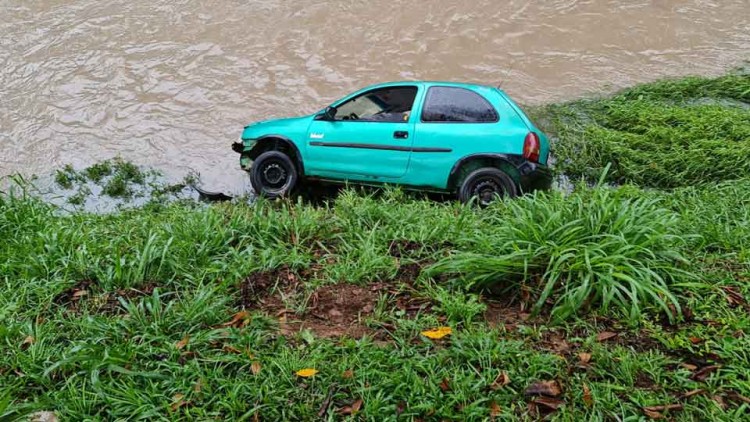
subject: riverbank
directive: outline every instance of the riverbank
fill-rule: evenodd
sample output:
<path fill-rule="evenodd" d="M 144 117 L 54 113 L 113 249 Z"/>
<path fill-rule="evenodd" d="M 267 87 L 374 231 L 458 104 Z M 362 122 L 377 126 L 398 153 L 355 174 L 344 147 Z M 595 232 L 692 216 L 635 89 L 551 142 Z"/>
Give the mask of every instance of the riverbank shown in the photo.
<path fill-rule="evenodd" d="M 102 215 L 79 213 L 61 215 L 54 207 L 28 197 L 0 197 L 0 316 L 0 337 L 6 345 L 0 355 L 0 416 L 11 417 L 51 410 L 64 419 L 113 418 L 312 420 L 356 416 L 374 419 L 509 419 L 549 415 L 562 420 L 665 416 L 678 419 L 735 420 L 744 416 L 750 404 L 748 284 L 750 277 L 750 121 L 748 76 L 739 75 L 716 79 L 693 78 L 636 87 L 610 98 L 550 106 L 536 111 L 536 117 L 556 139 L 558 167 L 571 176 L 589 178 L 570 193 L 548 192 L 498 204 L 486 210 L 426 200 L 395 190 L 369 192 L 345 191 L 328 204 L 265 201 L 205 206 L 189 201 L 150 201 L 146 207 Z"/>

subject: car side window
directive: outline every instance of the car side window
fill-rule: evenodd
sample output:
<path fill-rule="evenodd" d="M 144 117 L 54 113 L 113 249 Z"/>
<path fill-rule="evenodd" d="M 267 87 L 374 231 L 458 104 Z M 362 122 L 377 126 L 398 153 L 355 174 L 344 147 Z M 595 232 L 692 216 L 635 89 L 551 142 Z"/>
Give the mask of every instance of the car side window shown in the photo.
<path fill-rule="evenodd" d="M 438 123 L 443 122 L 486 123 L 499 121 L 499 117 L 495 109 L 487 100 L 477 93 L 467 89 L 455 87 L 431 87 L 427 93 L 421 118 L 422 122 Z"/>
<path fill-rule="evenodd" d="M 403 122 L 408 120 L 412 109 L 417 92 L 417 86 L 398 86 L 400 87 L 382 88 L 366 92 L 336 107 L 335 120 L 340 121 L 396 122 Z"/>

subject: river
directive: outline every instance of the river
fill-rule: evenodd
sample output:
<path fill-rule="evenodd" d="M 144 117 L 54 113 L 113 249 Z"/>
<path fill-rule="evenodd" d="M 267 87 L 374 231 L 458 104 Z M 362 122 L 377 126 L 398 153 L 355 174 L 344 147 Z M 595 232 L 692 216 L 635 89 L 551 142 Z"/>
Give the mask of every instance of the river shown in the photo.
<path fill-rule="evenodd" d="M 117 156 L 179 176 L 192 169 L 200 173 L 205 186 L 236 193 L 247 185 L 230 146 L 246 123 L 255 120 L 310 113 L 353 90 L 375 82 L 406 79 L 457 80 L 500 85 L 521 103 L 534 104 L 572 99 L 659 78 L 689 74 L 718 75 L 747 59 L 750 48 L 750 0 L 550 0 L 392 1 L 377 0 L 303 1 L 281 0 L 124 0 L 0 0 L 0 175 L 46 173 L 67 163 L 79 167 Z"/>

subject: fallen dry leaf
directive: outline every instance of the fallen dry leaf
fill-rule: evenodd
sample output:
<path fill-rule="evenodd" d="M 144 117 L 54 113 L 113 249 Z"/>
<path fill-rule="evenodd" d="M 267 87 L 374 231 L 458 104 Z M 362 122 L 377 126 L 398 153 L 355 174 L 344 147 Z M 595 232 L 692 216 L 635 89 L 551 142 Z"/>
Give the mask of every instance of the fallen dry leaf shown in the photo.
<path fill-rule="evenodd" d="M 718 395 L 714 395 L 712 398 L 713 402 L 714 400 L 720 408 L 725 410 L 727 409 L 727 405 L 723 398 L 724 397 L 722 397 Z"/>
<path fill-rule="evenodd" d="M 538 406 L 540 405 L 545 407 L 551 411 L 555 411 L 557 410 L 566 403 L 564 401 L 556 398 L 546 397 L 537 397 L 531 402 Z"/>
<path fill-rule="evenodd" d="M 738 393 L 733 391 L 729 391 L 727 394 L 727 398 L 731 399 L 729 400 L 734 400 L 744 402 L 742 403 L 750 404 L 750 398 L 749 398 Z"/>
<path fill-rule="evenodd" d="M 450 381 L 446 378 L 443 378 L 443 379 L 439 386 L 442 391 L 445 392 L 450 391 L 451 389 L 449 382 Z"/>
<path fill-rule="evenodd" d="M 345 379 L 349 379 L 353 378 L 353 374 L 354 375 L 352 370 L 347 370 L 343 372 L 342 377 Z"/>
<path fill-rule="evenodd" d="M 557 353 L 565 353 L 570 350 L 570 346 L 565 338 L 557 333 L 550 335 L 549 340 L 545 343 L 547 343 L 549 349 Z"/>
<path fill-rule="evenodd" d="M 506 371 L 501 371 L 492 384 L 491 387 L 493 390 L 497 390 L 507 385 L 511 382 L 509 377 Z"/>
<path fill-rule="evenodd" d="M 591 360 L 592 356 L 591 353 L 588 353 L 582 352 L 578 354 L 578 356 L 580 363 L 584 364 L 588 364 Z"/>
<path fill-rule="evenodd" d="M 688 398 L 693 396 L 698 395 L 705 393 L 705 390 L 701 389 L 694 389 L 681 395 L 682 398 Z"/>
<path fill-rule="evenodd" d="M 193 390 L 196 394 L 197 393 L 201 392 L 202 386 L 202 379 L 198 379 L 198 380 L 194 385 Z"/>
<path fill-rule="evenodd" d="M 73 293 L 73 297 L 78 298 L 86 295 L 89 293 L 85 290 L 77 290 Z"/>
<path fill-rule="evenodd" d="M 659 419 L 665 419 L 665 418 L 661 413 L 647 410 L 648 409 L 643 409 L 644 414 L 649 418 L 652 419 L 656 420 Z"/>
<path fill-rule="evenodd" d="M 555 397 L 559 396 L 562 392 L 559 383 L 554 380 L 549 381 L 540 381 L 533 383 L 527 387 L 525 391 L 525 395 L 542 395 L 550 397 Z"/>
<path fill-rule="evenodd" d="M 684 406 L 680 404 L 672 404 L 670 405 L 665 405 L 651 406 L 643 407 L 644 412 L 645 411 L 656 412 L 662 412 L 672 410 L 681 410 Z"/>
<path fill-rule="evenodd" d="M 35 342 L 35 338 L 32 336 L 27 336 L 24 340 L 21 345 L 22 348 L 27 348 Z"/>
<path fill-rule="evenodd" d="M 301 377 L 306 378 L 311 377 L 317 374 L 319 371 L 313 368 L 306 368 L 297 371 L 296 374 L 297 375 Z"/>
<path fill-rule="evenodd" d="M 691 378 L 694 380 L 702 382 L 706 380 L 710 375 L 721 367 L 717 365 L 711 365 L 702 368 L 693 374 Z"/>
<path fill-rule="evenodd" d="M 594 401 L 590 390 L 587 384 L 583 383 L 583 400 L 585 404 L 589 407 L 593 406 Z"/>
<path fill-rule="evenodd" d="M 261 368 L 261 364 L 257 361 L 253 361 L 251 365 L 251 372 L 255 375 L 256 375 L 260 372 Z"/>
<path fill-rule="evenodd" d="M 246 325 L 249 321 L 249 313 L 244 310 L 243 311 L 237 312 L 232 318 L 229 322 L 222 324 L 222 326 L 227 327 L 234 327 L 238 328 Z"/>
<path fill-rule="evenodd" d="M 334 385 L 330 386 L 328 393 L 320 408 L 318 412 L 318 417 L 323 418 L 327 413 L 332 401 L 335 394 L 337 390 L 334 383 Z"/>
<path fill-rule="evenodd" d="M 732 287 L 724 287 L 723 289 L 726 294 L 726 298 L 730 306 L 734 307 L 747 304 L 745 299 L 740 292 L 736 289 Z"/>
<path fill-rule="evenodd" d="M 689 340 L 692 344 L 699 344 L 703 342 L 704 340 L 700 338 L 696 337 L 690 337 Z"/>
<path fill-rule="evenodd" d="M 690 371 L 694 371 L 698 368 L 696 365 L 685 363 L 681 363 L 680 366 Z"/>
<path fill-rule="evenodd" d="M 223 348 L 224 351 L 230 353 L 238 354 L 242 354 L 243 352 L 235 347 L 234 347 L 230 345 L 224 345 Z"/>
<path fill-rule="evenodd" d="M 186 335 L 186 336 L 175 344 L 175 347 L 179 350 L 184 348 L 188 343 L 190 338 L 189 335 Z"/>
<path fill-rule="evenodd" d="M 344 406 L 339 412 L 339 414 L 344 415 L 353 415 L 359 412 L 363 404 L 363 400 L 359 399 L 355 401 L 355 402 L 348 406 Z"/>
<path fill-rule="evenodd" d="M 674 404 L 670 405 L 650 406 L 641 408 L 646 416 L 652 419 L 665 419 L 665 416 L 661 413 L 665 411 L 680 410 L 684 407 L 680 404 Z"/>
<path fill-rule="evenodd" d="M 494 401 L 493 400 L 490 404 L 490 415 L 493 420 L 498 416 L 501 414 L 502 410 L 500 406 Z"/>
<path fill-rule="evenodd" d="M 603 342 L 618 336 L 620 334 L 613 332 L 604 331 L 604 332 L 599 333 L 595 339 L 599 342 Z"/>
<path fill-rule="evenodd" d="M 422 335 L 431 339 L 440 339 L 453 333 L 451 327 L 438 327 L 437 329 L 425 331 L 421 332 Z"/>
<path fill-rule="evenodd" d="M 173 412 L 181 407 L 186 403 L 182 400 L 184 399 L 184 394 L 182 394 L 178 393 L 173 396 L 173 401 L 170 407 Z"/>

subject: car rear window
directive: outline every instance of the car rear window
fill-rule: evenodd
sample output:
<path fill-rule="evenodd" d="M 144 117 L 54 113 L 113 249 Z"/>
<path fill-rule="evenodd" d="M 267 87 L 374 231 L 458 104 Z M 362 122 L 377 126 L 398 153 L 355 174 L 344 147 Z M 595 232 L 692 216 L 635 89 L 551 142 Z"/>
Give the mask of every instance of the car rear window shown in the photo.
<path fill-rule="evenodd" d="M 497 113 L 493 106 L 485 99 L 480 95 L 468 89 L 455 87 L 431 87 L 428 91 L 422 113 L 422 122 L 454 122 L 477 123 L 497 122 L 499 118 Z"/>

